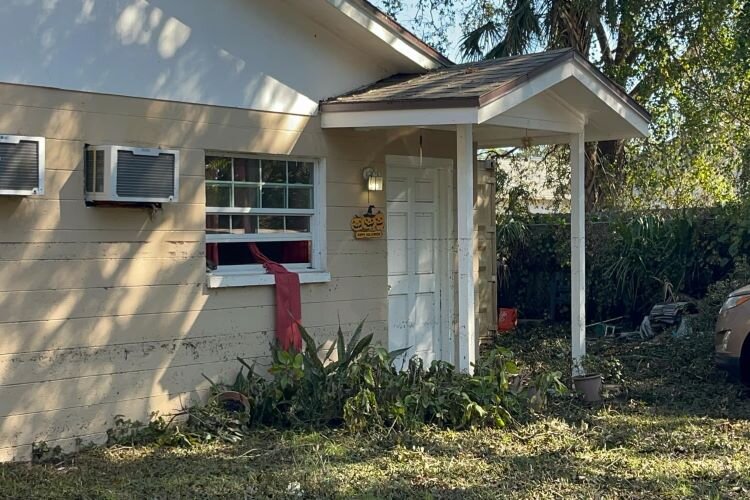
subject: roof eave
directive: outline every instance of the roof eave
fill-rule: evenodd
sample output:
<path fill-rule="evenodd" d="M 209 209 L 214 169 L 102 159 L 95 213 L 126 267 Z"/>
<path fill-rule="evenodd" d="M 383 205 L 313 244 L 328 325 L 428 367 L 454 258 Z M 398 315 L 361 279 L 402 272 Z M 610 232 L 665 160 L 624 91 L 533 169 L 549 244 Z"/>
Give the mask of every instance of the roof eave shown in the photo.
<path fill-rule="evenodd" d="M 588 68 L 596 77 L 600 82 L 624 100 L 637 112 L 644 118 L 650 122 L 652 118 L 651 114 L 639 103 L 622 88 L 609 78 L 605 74 L 589 61 L 576 51 L 572 53 L 574 60 Z"/>
<path fill-rule="evenodd" d="M 454 66 L 453 62 L 437 50 L 422 40 L 377 7 L 367 0 L 327 0 L 327 2 L 349 17 L 353 19 L 369 31 L 378 36 L 371 27 L 353 17 L 347 10 L 356 9 L 359 13 L 376 22 L 389 32 L 396 36 L 402 42 L 410 47 L 414 51 L 423 57 L 433 62 L 434 66 L 426 66 L 416 61 L 414 61 L 425 69 L 435 69 L 439 67 L 443 67 Z"/>
<path fill-rule="evenodd" d="M 463 97 L 460 98 L 418 99 L 400 100 L 396 99 L 387 101 L 370 101 L 364 100 L 356 102 L 320 102 L 320 112 L 386 111 L 400 110 L 439 109 L 445 109 L 474 107 L 478 108 L 480 104 L 478 97 Z"/>
<path fill-rule="evenodd" d="M 622 89 L 608 78 L 591 63 L 576 51 L 571 49 L 543 65 L 479 96 L 411 99 L 405 100 L 396 99 L 384 101 L 369 101 L 365 98 L 355 102 L 339 102 L 331 101 L 321 102 L 320 107 L 321 112 L 380 111 L 431 109 L 444 109 L 473 107 L 480 108 L 490 104 L 507 95 L 517 88 L 561 64 L 571 61 L 576 62 L 608 90 L 615 95 L 644 120 L 651 122 L 651 114 Z"/>

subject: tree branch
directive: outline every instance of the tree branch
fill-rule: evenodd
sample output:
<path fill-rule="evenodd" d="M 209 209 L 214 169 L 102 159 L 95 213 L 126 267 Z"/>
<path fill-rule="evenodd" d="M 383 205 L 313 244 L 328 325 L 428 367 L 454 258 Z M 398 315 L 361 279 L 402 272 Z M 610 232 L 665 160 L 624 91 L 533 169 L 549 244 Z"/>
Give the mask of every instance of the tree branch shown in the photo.
<path fill-rule="evenodd" d="M 602 59 L 605 65 L 610 65 L 614 62 L 610 46 L 608 37 L 603 27 L 599 18 L 596 18 L 594 29 L 600 48 L 600 52 L 602 56 Z"/>

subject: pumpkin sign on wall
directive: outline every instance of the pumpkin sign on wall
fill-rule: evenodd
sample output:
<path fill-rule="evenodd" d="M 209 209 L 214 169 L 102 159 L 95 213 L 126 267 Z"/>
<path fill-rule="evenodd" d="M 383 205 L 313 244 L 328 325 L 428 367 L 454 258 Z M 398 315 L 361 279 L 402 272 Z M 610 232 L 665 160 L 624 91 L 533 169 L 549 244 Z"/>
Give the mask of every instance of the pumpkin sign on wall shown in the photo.
<path fill-rule="evenodd" d="M 352 219 L 351 224 L 351 228 L 354 233 L 355 239 L 369 239 L 382 238 L 385 226 L 385 215 L 380 211 L 373 213 L 374 206 L 370 206 L 365 214 L 361 215 L 355 215 Z"/>

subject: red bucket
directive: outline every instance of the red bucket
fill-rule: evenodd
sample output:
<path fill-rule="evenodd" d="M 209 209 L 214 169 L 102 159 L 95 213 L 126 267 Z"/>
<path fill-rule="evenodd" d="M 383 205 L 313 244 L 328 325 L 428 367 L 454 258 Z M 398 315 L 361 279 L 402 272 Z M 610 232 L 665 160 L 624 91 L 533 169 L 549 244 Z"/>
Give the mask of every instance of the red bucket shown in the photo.
<path fill-rule="evenodd" d="M 518 310 L 514 308 L 499 308 L 498 311 L 498 326 L 497 324 L 498 331 L 509 331 L 515 329 L 517 325 L 518 315 Z"/>

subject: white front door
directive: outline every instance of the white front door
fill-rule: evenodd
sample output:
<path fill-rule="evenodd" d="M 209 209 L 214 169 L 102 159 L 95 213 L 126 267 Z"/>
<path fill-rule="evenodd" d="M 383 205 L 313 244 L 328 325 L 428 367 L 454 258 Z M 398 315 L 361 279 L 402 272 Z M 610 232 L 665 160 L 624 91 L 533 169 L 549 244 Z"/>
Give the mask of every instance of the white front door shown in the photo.
<path fill-rule="evenodd" d="M 390 161 L 387 170 L 386 197 L 387 222 L 389 350 L 410 347 L 405 359 L 418 354 L 428 366 L 433 359 L 451 359 L 446 353 L 450 326 L 444 304 L 449 298 L 440 296 L 447 284 L 444 276 L 445 258 L 446 226 L 440 213 L 443 204 L 438 202 L 441 192 L 442 171 L 430 166 L 426 158 L 423 167 L 395 166 Z"/>

